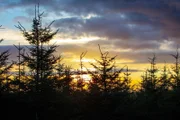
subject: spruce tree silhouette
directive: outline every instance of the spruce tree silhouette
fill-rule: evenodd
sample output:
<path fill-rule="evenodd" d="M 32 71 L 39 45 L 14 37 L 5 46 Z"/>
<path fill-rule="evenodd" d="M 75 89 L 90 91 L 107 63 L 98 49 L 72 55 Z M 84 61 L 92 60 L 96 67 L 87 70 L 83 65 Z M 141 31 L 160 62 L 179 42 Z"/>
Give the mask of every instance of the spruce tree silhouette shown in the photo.
<path fill-rule="evenodd" d="M 115 65 L 115 60 L 116 56 L 110 57 L 109 56 L 109 52 L 105 52 L 103 53 L 100 47 L 100 45 L 98 45 L 101 56 L 100 60 L 96 60 L 97 63 L 96 64 L 94 63 L 90 63 L 90 65 L 92 65 L 96 70 L 96 72 L 95 73 L 89 70 L 88 70 L 89 72 L 92 76 L 92 81 L 91 83 L 92 87 L 90 88 L 98 88 L 101 92 L 102 90 L 105 95 L 106 95 L 111 92 L 118 87 L 121 87 L 118 85 L 121 85 L 119 78 L 119 74 L 122 72 L 123 68 L 122 68 L 119 70 L 114 70 L 116 66 Z"/>
<path fill-rule="evenodd" d="M 53 94 L 55 89 L 53 80 L 51 80 L 54 67 L 55 64 L 59 58 L 54 56 L 53 54 L 55 51 L 57 47 L 57 45 L 53 44 L 54 45 L 49 45 L 50 40 L 57 34 L 58 30 L 54 31 L 51 30 L 51 26 L 54 22 L 53 20 L 48 26 L 44 27 L 42 25 L 42 21 L 43 13 L 39 13 L 39 3 L 35 8 L 35 16 L 33 19 L 32 28 L 29 32 L 24 28 L 20 22 L 19 23 L 16 27 L 20 30 L 25 38 L 29 43 L 31 45 L 28 49 L 29 53 L 22 55 L 22 57 L 27 64 L 27 65 L 32 73 L 32 75 L 28 78 L 32 80 L 31 81 L 29 85 L 29 90 L 31 95 L 31 99 L 35 102 L 35 106 L 37 107 L 37 111 L 36 116 L 38 120 L 40 118 L 39 114 L 41 106 L 41 105 L 45 105 L 45 103 L 52 99 L 54 94 Z"/>
<path fill-rule="evenodd" d="M 173 84 L 172 85 L 174 89 L 179 89 L 180 87 L 180 69 L 179 58 L 180 58 L 178 49 L 177 47 L 176 52 L 175 54 L 171 54 L 171 55 L 175 60 L 174 67 L 173 65 L 172 70 L 173 72 L 171 73 L 171 77 Z"/>
<path fill-rule="evenodd" d="M 167 67 L 166 62 L 162 70 L 161 76 L 159 77 L 160 87 L 161 91 L 164 92 L 169 90 L 172 89 L 172 85 L 170 75 L 170 71 Z"/>
<path fill-rule="evenodd" d="M 11 79 L 8 77 L 12 76 L 9 74 L 11 68 L 13 67 L 14 63 L 13 61 L 12 63 L 7 60 L 9 60 L 9 56 L 10 56 L 9 50 L 5 50 L 7 51 L 0 52 L 0 98 L 4 92 L 7 93 L 9 92 L 9 84 Z M 0 41 L 0 44 L 3 40 L 2 38 Z M 1 29 L 1 25 L 0 27 Z"/>
<path fill-rule="evenodd" d="M 25 50 L 22 46 L 21 48 L 20 42 L 18 46 L 16 45 L 14 45 L 15 47 L 18 51 L 18 55 L 17 56 L 18 60 L 16 64 L 18 67 L 18 71 L 17 75 L 14 75 L 14 78 L 12 82 L 11 83 L 11 84 L 16 86 L 18 87 L 17 91 L 16 88 L 14 92 L 16 91 L 20 93 L 21 91 L 25 92 L 27 90 L 25 89 L 26 87 L 24 79 L 25 74 L 24 65 L 24 61 L 22 61 L 22 56 L 20 55 L 24 55 Z M 23 79 L 22 77 L 23 75 Z"/>
<path fill-rule="evenodd" d="M 83 91 L 84 90 L 83 87 L 85 86 L 85 82 L 83 77 L 82 77 L 84 73 L 83 68 L 84 64 L 83 63 L 83 59 L 87 53 L 87 50 L 86 52 L 82 52 L 80 56 L 80 71 L 78 71 L 78 75 L 77 84 L 77 90 L 79 91 Z"/>
<path fill-rule="evenodd" d="M 150 65 L 150 69 L 147 69 L 146 74 L 147 75 L 143 76 L 143 79 L 141 83 L 141 87 L 142 91 L 144 91 L 146 93 L 151 93 L 155 92 L 158 86 L 158 82 L 159 82 L 157 78 L 156 74 L 158 71 L 157 67 L 156 66 L 156 58 L 155 53 L 152 58 L 149 58 Z"/>

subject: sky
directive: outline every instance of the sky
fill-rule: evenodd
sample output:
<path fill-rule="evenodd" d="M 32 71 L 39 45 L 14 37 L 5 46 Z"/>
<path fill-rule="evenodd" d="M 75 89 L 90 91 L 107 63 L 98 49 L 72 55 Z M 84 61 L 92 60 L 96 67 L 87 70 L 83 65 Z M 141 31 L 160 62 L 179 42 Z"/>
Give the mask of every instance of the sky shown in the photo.
<path fill-rule="evenodd" d="M 52 21 L 56 20 L 52 26 L 53 30 L 59 29 L 59 31 L 51 42 L 60 45 L 57 49 L 56 55 L 62 55 L 64 62 L 74 67 L 78 68 L 79 64 L 79 57 L 81 53 L 87 51 L 84 61 L 89 68 L 88 62 L 94 62 L 94 58 L 98 59 L 100 56 L 98 49 L 98 44 L 100 45 L 103 52 L 108 51 L 110 56 L 114 56 L 117 55 L 116 62 L 117 66 L 122 67 L 128 65 L 134 75 L 140 75 L 140 73 L 149 67 L 149 63 L 148 58 L 153 56 L 154 53 L 157 57 L 158 67 L 161 69 L 164 63 L 172 63 L 175 61 L 169 54 L 175 54 L 176 48 L 179 47 L 180 39 L 179 41 L 180 35 L 179 33 L 180 29 L 180 0 L 0 0 L 0 24 L 4 27 L 0 31 L 1 36 L 4 40 L 1 44 L 0 51 L 6 49 L 10 49 L 12 53 L 11 58 L 16 60 L 16 49 L 12 46 L 15 44 L 28 45 L 28 42 L 24 38 L 19 30 L 15 26 L 20 22 L 27 30 L 31 30 L 32 20 L 34 16 L 34 9 L 36 4 L 40 3 L 40 11 L 44 12 L 43 17 L 43 25 L 45 26 Z"/>

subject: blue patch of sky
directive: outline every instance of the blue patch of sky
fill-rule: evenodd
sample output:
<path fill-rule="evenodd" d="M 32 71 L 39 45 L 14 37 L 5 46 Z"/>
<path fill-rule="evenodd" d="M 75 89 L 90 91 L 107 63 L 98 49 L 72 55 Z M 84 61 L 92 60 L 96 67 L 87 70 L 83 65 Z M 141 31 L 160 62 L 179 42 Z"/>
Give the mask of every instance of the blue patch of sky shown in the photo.
<path fill-rule="evenodd" d="M 2 12 L 0 12 L 0 24 L 10 29 L 18 29 L 13 25 L 15 25 L 19 24 L 14 21 L 14 19 L 15 17 L 22 16 L 28 17 L 27 13 L 25 12 L 25 8 L 10 8 L 12 9 L 8 9 Z M 28 24 L 24 26 L 30 27 Z M 20 20 L 19 22 L 21 22 Z"/>
<path fill-rule="evenodd" d="M 7 6 L 18 3 L 22 0 L 0 0 L 0 7 L 4 7 Z"/>

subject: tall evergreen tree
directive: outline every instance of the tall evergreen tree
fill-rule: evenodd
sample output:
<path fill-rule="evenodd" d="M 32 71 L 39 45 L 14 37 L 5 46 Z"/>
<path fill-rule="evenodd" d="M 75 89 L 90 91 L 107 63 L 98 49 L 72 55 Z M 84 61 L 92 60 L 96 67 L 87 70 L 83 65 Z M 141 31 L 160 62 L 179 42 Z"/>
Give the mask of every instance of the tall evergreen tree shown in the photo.
<path fill-rule="evenodd" d="M 143 79 L 141 83 L 141 89 L 145 92 L 150 93 L 155 92 L 158 87 L 158 82 L 159 82 L 156 74 L 158 71 L 158 70 L 156 66 L 156 58 L 155 53 L 152 58 L 149 58 L 150 65 L 150 69 L 147 69 L 146 74 L 143 78 Z"/>
<path fill-rule="evenodd" d="M 62 64 L 62 58 L 59 54 L 59 59 L 57 61 L 56 68 L 55 66 L 56 73 L 58 74 L 58 78 L 59 80 L 62 76 L 63 78 L 63 71 L 65 66 L 63 62 Z"/>
<path fill-rule="evenodd" d="M 123 80 L 122 83 L 124 87 L 123 88 L 125 91 L 129 91 L 130 87 L 130 82 L 131 80 L 130 76 L 131 74 L 127 65 L 126 71 L 125 69 Z"/>
<path fill-rule="evenodd" d="M 170 71 L 168 69 L 166 64 L 165 64 L 162 71 L 161 75 L 159 79 L 160 79 L 160 87 L 162 91 L 169 91 L 167 90 L 172 89 L 172 84 L 171 86 L 172 82 L 171 84 L 171 79 L 169 75 Z"/>
<path fill-rule="evenodd" d="M 24 63 L 22 59 L 22 56 L 21 55 L 25 56 L 24 55 L 25 50 L 22 46 L 21 48 L 20 42 L 18 46 L 16 45 L 14 45 L 15 47 L 18 51 L 18 55 L 17 56 L 18 60 L 17 64 L 18 68 L 18 75 L 17 79 L 20 80 L 21 80 L 21 75 L 22 75 L 26 74 L 23 72 L 25 72 L 24 68 L 25 70 L 24 66 L 22 66 Z"/>
<path fill-rule="evenodd" d="M 110 93 L 115 89 L 119 88 L 121 84 L 121 82 L 119 78 L 119 74 L 121 73 L 122 69 L 118 70 L 114 70 L 116 66 L 115 65 L 115 60 L 116 56 L 110 57 L 109 56 L 109 52 L 104 52 L 104 54 L 101 50 L 100 45 L 97 46 L 99 46 L 99 50 L 101 55 L 101 59 L 100 60 L 96 60 L 97 63 L 96 64 L 92 63 L 89 63 L 96 69 L 97 73 L 96 73 L 89 71 L 92 76 L 92 80 L 93 79 L 91 83 L 93 89 L 95 85 L 97 90 L 97 86 L 101 92 L 102 90 L 106 95 L 106 93 Z"/>
<path fill-rule="evenodd" d="M 24 65 L 22 69 L 22 66 L 24 63 L 22 60 L 21 54 L 23 54 L 25 50 L 22 46 L 21 48 L 20 42 L 18 46 L 14 45 L 17 50 L 18 50 L 18 54 L 17 57 L 18 59 L 16 64 L 18 68 L 18 70 L 17 68 L 18 72 L 17 75 L 14 76 L 14 80 L 10 83 L 15 86 L 17 87 L 13 87 L 17 89 L 14 89 L 14 90 L 19 92 L 23 90 L 24 92 L 26 87 L 24 82 L 23 81 L 22 76 L 24 76 L 25 72 L 24 67 Z"/>
<path fill-rule="evenodd" d="M 83 87 L 85 86 L 85 82 L 83 78 L 83 74 L 84 74 L 83 68 L 84 64 L 83 63 L 83 59 L 85 56 L 87 52 L 86 50 L 86 52 L 82 52 L 80 56 L 80 71 L 78 71 L 78 75 L 77 84 L 77 90 L 83 91 Z"/>
<path fill-rule="evenodd" d="M 14 63 L 11 63 L 7 60 L 9 60 L 9 56 L 10 56 L 9 50 L 5 50 L 7 51 L 0 52 L 0 96 L 1 96 L 3 92 L 9 92 L 9 88 L 10 78 L 9 79 L 10 75 L 9 73 L 10 71 L 10 70 L 12 67 Z M 0 44 L 3 40 L 2 38 L 0 41 Z M 1 29 L 1 25 L 0 27 Z"/>
<path fill-rule="evenodd" d="M 72 83 L 73 77 L 72 79 L 72 74 L 71 67 L 69 66 L 64 66 L 63 77 L 60 82 L 61 82 L 62 93 L 66 95 L 70 95 L 71 94 L 73 89 L 71 85 Z"/>
<path fill-rule="evenodd" d="M 58 30 L 54 31 L 51 29 L 51 25 L 52 25 L 54 21 L 51 22 L 48 26 L 44 27 L 43 28 L 42 21 L 43 13 L 39 13 L 39 4 L 38 7 L 35 7 L 35 17 L 33 18 L 32 25 L 32 30 L 28 31 L 22 26 L 20 22 L 19 23 L 16 27 L 20 30 L 25 38 L 29 43 L 31 47 L 27 47 L 27 49 L 28 53 L 21 56 L 29 69 L 31 73 L 28 77 L 30 82 L 29 82 L 28 86 L 29 90 L 28 91 L 30 99 L 27 99 L 35 103 L 34 106 L 35 111 L 34 109 L 36 119 L 40 119 L 41 117 L 42 110 L 47 107 L 48 103 L 52 101 L 55 97 L 55 83 L 52 76 L 53 71 L 55 64 L 59 58 L 53 55 L 55 54 L 52 54 L 56 51 L 57 45 L 53 44 L 54 45 L 49 45 L 50 40 L 57 34 Z"/>
<path fill-rule="evenodd" d="M 44 108 L 45 107 L 47 103 L 46 102 L 50 101 L 55 97 L 53 93 L 55 93 L 55 86 L 54 88 L 55 82 L 50 78 L 53 78 L 52 75 L 55 64 L 59 58 L 54 56 L 53 53 L 56 51 L 57 45 L 53 44 L 54 45 L 49 45 L 50 40 L 57 34 L 58 30 L 54 31 L 51 29 L 51 25 L 52 25 L 54 21 L 53 21 L 47 26 L 43 27 L 42 22 L 43 13 L 39 13 L 39 3 L 38 6 L 35 6 L 35 15 L 32 22 L 32 29 L 28 32 L 23 25 L 19 22 L 19 23 L 16 27 L 20 30 L 25 38 L 29 43 L 31 47 L 28 47 L 28 53 L 24 55 L 22 55 L 22 57 L 27 64 L 28 67 L 31 72 L 31 76 L 29 78 L 32 80 L 29 84 L 29 89 L 31 96 L 31 98 L 35 103 L 36 114 L 37 120 L 40 116 L 41 106 L 42 104 Z"/>
<path fill-rule="evenodd" d="M 42 19 L 43 13 L 39 13 L 39 4 L 36 10 L 36 7 L 35 10 L 35 16 L 33 20 L 32 26 L 32 30 L 31 31 L 27 31 L 21 24 L 20 22 L 18 26 L 16 26 L 22 33 L 31 46 L 31 47 L 28 48 L 29 52 L 29 54 L 25 55 L 22 56 L 25 62 L 27 62 L 27 65 L 32 72 L 33 74 L 32 78 L 35 83 L 35 92 L 39 92 L 43 91 L 42 88 L 43 83 L 47 85 L 46 83 L 50 76 L 53 71 L 54 65 L 58 59 L 58 58 L 53 55 L 57 47 L 56 45 L 48 45 L 48 44 L 50 41 L 58 31 L 57 29 L 54 33 L 50 28 L 54 21 L 49 24 L 48 26 L 44 27 L 42 25 Z"/>
<path fill-rule="evenodd" d="M 172 71 L 171 76 L 171 77 L 173 84 L 174 85 L 172 85 L 174 89 L 179 88 L 180 88 L 180 69 L 179 58 L 180 58 L 178 49 L 177 47 L 176 52 L 175 54 L 171 54 L 171 55 L 175 60 L 175 62 L 172 68 L 173 73 Z"/>

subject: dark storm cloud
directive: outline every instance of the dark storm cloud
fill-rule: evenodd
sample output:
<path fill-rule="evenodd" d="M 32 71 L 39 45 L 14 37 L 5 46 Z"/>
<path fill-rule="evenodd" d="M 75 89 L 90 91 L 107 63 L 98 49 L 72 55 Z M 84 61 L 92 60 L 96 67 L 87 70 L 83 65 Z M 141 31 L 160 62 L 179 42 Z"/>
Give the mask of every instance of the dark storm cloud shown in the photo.
<path fill-rule="evenodd" d="M 133 23 L 131 19 L 130 20 L 123 18 L 120 14 L 116 14 L 118 15 L 114 17 L 111 15 L 106 16 L 102 17 L 96 17 L 89 19 L 86 20 L 75 17 L 76 18 L 68 18 L 57 20 L 54 25 L 55 27 L 60 28 L 60 32 L 62 32 L 65 34 L 72 32 L 75 34 L 81 35 L 78 33 L 85 33 L 88 35 L 98 36 L 99 37 L 105 38 L 108 40 L 101 40 L 89 42 L 90 45 L 95 44 L 93 45 L 101 44 L 105 44 L 109 45 L 110 44 L 114 44 L 115 47 L 122 48 L 127 49 L 125 48 L 136 49 L 157 49 L 160 45 L 160 43 L 155 41 L 162 40 L 164 36 L 161 33 L 159 26 L 152 26 L 152 22 L 147 18 L 143 15 L 141 20 L 140 14 L 130 15 L 133 19 L 137 20 L 139 25 Z M 145 24 L 145 21 L 150 21 L 149 23 Z M 137 15 L 138 17 L 135 16 Z M 142 23 L 140 22 L 143 21 Z"/>
<path fill-rule="evenodd" d="M 180 11 L 179 2 L 175 0 L 170 1 L 168 0 L 125 0 L 90 0 L 71 0 L 68 2 L 64 2 L 64 11 L 76 14 L 87 13 L 85 14 L 93 13 L 97 14 L 104 17 L 104 18 L 108 18 L 111 17 L 112 20 L 107 21 L 102 18 L 92 19 L 93 20 L 90 19 L 85 26 L 85 28 L 89 29 L 96 32 L 98 31 L 100 35 L 104 35 L 104 34 L 109 37 L 115 36 L 119 37 L 128 38 L 127 36 L 135 35 L 131 37 L 137 37 L 138 40 L 140 38 L 139 37 L 143 39 L 150 39 L 150 37 L 155 37 L 151 39 L 162 39 L 164 36 L 165 38 L 172 37 L 179 37 L 178 30 L 179 32 L 180 25 L 179 21 L 180 17 Z M 124 14 L 126 22 L 127 20 L 129 24 L 133 24 L 136 26 L 135 27 L 131 33 L 130 33 L 126 23 L 123 24 L 123 20 L 119 20 L 119 22 L 116 22 L 118 13 Z M 111 14 L 112 16 L 106 16 L 107 14 Z M 119 25 L 120 21 L 122 25 Z M 101 23 L 102 21 L 102 24 L 98 24 Z M 107 25 L 108 29 L 106 27 Z"/>
<path fill-rule="evenodd" d="M 141 49 L 145 50 L 154 49 L 154 50 L 159 48 L 160 47 L 160 43 L 155 41 L 132 41 L 128 42 L 130 41 L 124 41 L 116 40 L 112 41 L 104 40 L 93 40 L 95 41 L 91 41 L 85 44 L 85 46 L 91 47 L 96 46 L 99 44 L 99 45 L 106 46 L 110 46 L 121 49 L 125 49 L 136 50 L 143 50 Z"/>
<path fill-rule="evenodd" d="M 157 40 L 162 39 L 162 35 L 160 33 L 160 29 L 158 25 L 154 26 L 152 26 L 153 22 L 144 16 L 142 14 L 142 18 L 140 17 L 141 15 L 140 14 L 130 15 L 128 16 L 130 17 L 125 18 L 120 14 L 116 14 L 116 16 L 112 15 L 106 15 L 102 17 L 92 17 L 91 19 L 87 19 L 85 20 L 81 18 L 75 17 L 77 18 L 66 18 L 58 20 L 57 19 L 54 25 L 54 26 L 63 30 L 61 31 L 62 33 L 64 28 L 64 33 L 65 32 L 68 32 L 66 30 L 74 31 L 94 35 L 101 37 L 105 37 L 111 39 L 141 39 L 150 40 L 155 39 Z M 132 17 L 132 19 L 128 18 L 131 17 Z M 134 18 L 134 23 L 133 21 Z"/>
<path fill-rule="evenodd" d="M 157 40 L 157 38 L 161 36 L 158 35 L 157 37 L 157 32 L 158 34 L 159 30 L 158 26 L 152 26 L 151 22 L 150 22 L 146 24 L 141 23 L 140 25 L 141 21 L 139 21 L 139 24 L 135 23 L 137 22 L 130 21 L 127 19 L 120 16 L 113 17 L 112 15 L 107 15 L 109 16 L 93 18 L 86 21 L 86 25 L 85 23 L 84 28 L 87 31 L 93 32 L 97 35 L 101 35 L 102 37 L 104 36 L 110 39 L 135 39 L 143 39 L 150 40 L 155 39 L 155 35 Z M 141 19 L 141 17 L 137 18 L 140 20 Z M 142 19 L 144 19 L 143 17 Z"/>
<path fill-rule="evenodd" d="M 62 34 L 62 33 L 66 34 L 70 34 L 73 38 L 78 35 L 81 35 L 82 31 L 81 29 L 83 24 L 84 24 L 82 19 L 81 19 L 77 17 L 70 17 L 72 18 L 67 18 L 56 20 L 54 24 L 52 25 L 57 28 L 58 28 L 60 33 Z"/>
<path fill-rule="evenodd" d="M 118 40 L 114 42 L 114 46 L 117 47 L 121 47 L 123 49 L 130 49 L 135 50 L 144 49 L 142 50 L 151 49 L 158 49 L 160 47 L 160 43 L 155 41 L 136 41 L 138 40 L 127 42 L 129 41 L 120 41 Z"/>
<path fill-rule="evenodd" d="M 79 36 L 83 34 L 96 36 L 108 39 L 108 43 L 112 44 L 116 47 L 136 49 L 157 49 L 163 41 L 165 39 L 171 40 L 177 42 L 180 36 L 179 32 L 180 30 L 180 0 L 19 0 L 17 1 L 6 4 L 7 8 L 14 7 L 22 7 L 26 8 L 28 6 L 33 5 L 39 2 L 41 7 L 44 7 L 49 13 L 53 12 L 57 15 L 61 15 L 62 11 L 63 12 L 77 17 L 64 18 L 56 20 L 54 27 L 59 28 L 61 33 L 66 34 L 73 36 Z M 98 15 L 85 20 L 82 16 L 87 16 L 91 14 Z"/>

